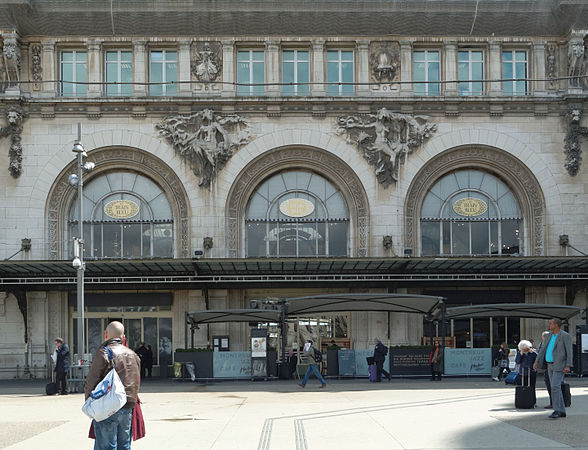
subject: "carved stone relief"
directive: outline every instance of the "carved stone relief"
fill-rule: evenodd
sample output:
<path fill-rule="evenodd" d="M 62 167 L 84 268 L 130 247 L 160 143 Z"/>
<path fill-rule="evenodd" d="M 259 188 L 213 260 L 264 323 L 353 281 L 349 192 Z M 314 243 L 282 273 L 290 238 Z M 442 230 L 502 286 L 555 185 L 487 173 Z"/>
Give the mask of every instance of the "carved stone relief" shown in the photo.
<path fill-rule="evenodd" d="M 576 88 L 584 88 L 588 87 L 588 81 L 581 77 L 588 73 L 588 35 L 582 37 L 580 36 L 573 37 L 569 42 L 568 53 L 568 76 L 572 78 L 569 79 L 569 86 Z"/>
<path fill-rule="evenodd" d="M 582 127 L 580 124 L 583 112 L 582 106 L 579 104 L 570 107 L 566 116 L 569 123 L 568 132 L 564 140 L 564 152 L 566 156 L 566 160 L 565 167 L 570 176 L 574 176 L 578 174 L 580 168 L 582 151 L 580 143 L 580 137 L 588 137 L 588 127 Z"/>
<path fill-rule="evenodd" d="M 12 87 L 16 89 L 19 89 L 18 81 L 20 81 L 21 56 L 21 51 L 19 39 L 17 33 L 3 34 L 3 56 L 5 67 L 5 73 L 7 88 Z"/>
<path fill-rule="evenodd" d="M 545 203 L 541 187 L 530 169 L 515 157 L 501 150 L 480 146 L 468 146 L 448 150 L 427 162 L 420 170 L 414 178 L 407 192 L 405 203 L 405 225 L 404 246 L 413 250 L 413 254 L 418 255 L 417 249 L 421 246 L 417 241 L 419 234 L 418 229 L 420 222 L 420 209 L 425 197 L 429 190 L 439 178 L 451 171 L 460 168 L 478 168 L 491 171 L 503 179 L 512 190 L 522 209 L 531 248 L 524 251 L 527 256 L 542 256 L 544 251 Z"/>
<path fill-rule="evenodd" d="M 216 81 L 222 75 L 222 58 L 221 47 L 219 43 L 201 42 L 196 44 L 196 50 L 191 65 L 192 74 L 198 81 L 205 82 L 209 82 Z"/>
<path fill-rule="evenodd" d="M 33 85 L 33 90 L 40 90 L 41 88 L 42 75 L 41 54 L 41 47 L 38 43 L 31 46 L 31 68 L 32 78 L 35 83 Z"/>
<path fill-rule="evenodd" d="M 19 178 L 22 173 L 22 156 L 23 150 L 21 144 L 21 136 L 23 128 L 23 123 L 25 114 L 21 107 L 12 106 L 7 108 L 6 113 L 6 118 L 7 126 L 0 128 L 0 137 L 5 137 L 10 135 L 11 141 L 9 149 L 9 166 L 8 170 L 13 178 Z"/>
<path fill-rule="evenodd" d="M 188 163 L 196 176 L 200 177 L 199 186 L 210 189 L 211 184 L 233 154 L 251 139 L 248 123 L 245 119 L 235 114 L 227 115 L 216 115 L 210 108 L 194 114 L 167 117 L 155 125 L 160 135 L 166 139 L 176 152 L 180 156 Z"/>
<path fill-rule="evenodd" d="M 369 47 L 370 61 L 370 73 L 372 82 L 387 83 L 391 83 L 399 80 L 400 74 L 400 45 L 396 42 L 372 42 Z"/>
<path fill-rule="evenodd" d="M 329 153 L 318 149 L 305 147 L 284 147 L 267 152 L 252 161 L 238 176 L 232 186 L 227 199 L 226 216 L 227 236 L 226 244 L 228 257 L 240 257 L 242 239 L 240 226 L 244 221 L 245 210 L 250 197 L 257 186 L 267 177 L 279 170 L 297 168 L 306 168 L 317 171 L 339 187 L 346 201 L 349 211 L 353 228 L 354 244 L 351 255 L 361 257 L 368 256 L 369 238 L 369 203 L 361 182 L 354 171 L 344 161 Z"/>
<path fill-rule="evenodd" d="M 337 134 L 346 134 L 348 143 L 354 143 L 357 149 L 370 164 L 375 167 L 375 171 L 378 182 L 387 187 L 398 179 L 399 165 L 405 161 L 407 157 L 433 135 L 437 128 L 436 124 L 427 123 L 428 116 L 414 116 L 406 114 L 394 113 L 382 107 L 377 114 L 369 114 L 361 116 L 347 116 L 339 117 L 336 127 Z"/>
<path fill-rule="evenodd" d="M 164 190 L 173 212 L 176 241 L 176 254 L 185 258 L 190 256 L 190 208 L 187 196 L 182 182 L 173 170 L 157 157 L 137 149 L 125 147 L 115 147 L 95 150 L 89 152 L 88 160 L 96 164 L 94 171 L 89 175 L 85 183 L 90 182 L 94 178 L 112 170 L 119 170 L 123 167 L 144 174 L 158 184 Z M 70 207 L 77 192 L 68 182 L 69 175 L 75 171 L 76 162 L 72 161 L 61 173 L 54 183 L 47 200 L 47 210 L 49 254 L 49 259 L 59 259 L 64 257 L 65 251 L 66 230 L 65 226 Z"/>

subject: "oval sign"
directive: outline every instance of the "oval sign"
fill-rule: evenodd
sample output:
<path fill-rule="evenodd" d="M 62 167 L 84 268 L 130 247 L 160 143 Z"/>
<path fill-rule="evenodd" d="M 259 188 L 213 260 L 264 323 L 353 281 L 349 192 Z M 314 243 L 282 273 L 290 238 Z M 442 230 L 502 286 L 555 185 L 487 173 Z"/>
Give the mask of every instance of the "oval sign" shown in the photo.
<path fill-rule="evenodd" d="M 117 219 L 128 219 L 133 217 L 137 215 L 139 211 L 139 205 L 133 201 L 127 200 L 116 200 L 107 203 L 104 207 L 104 211 L 107 216 Z"/>
<path fill-rule="evenodd" d="M 466 198 L 458 200 L 454 203 L 453 208 L 456 213 L 460 215 L 469 217 L 478 216 L 486 212 L 487 210 L 487 204 L 483 200 L 476 198 Z"/>
<path fill-rule="evenodd" d="M 299 198 L 294 198 L 283 201 L 280 205 L 280 211 L 285 215 L 289 217 L 304 217 L 309 215 L 313 212 L 315 208 L 313 203 L 305 199 Z"/>

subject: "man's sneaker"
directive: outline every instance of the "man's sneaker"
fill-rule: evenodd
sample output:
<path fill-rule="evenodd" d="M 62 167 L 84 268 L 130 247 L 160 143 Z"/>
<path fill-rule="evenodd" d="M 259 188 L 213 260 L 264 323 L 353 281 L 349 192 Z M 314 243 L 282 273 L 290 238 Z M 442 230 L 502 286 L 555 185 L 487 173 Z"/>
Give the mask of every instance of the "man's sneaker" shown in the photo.
<path fill-rule="evenodd" d="M 321 388 L 325 388 L 326 386 L 326 384 L 323 384 L 319 387 Z"/>
<path fill-rule="evenodd" d="M 300 383 L 297 385 L 303 388 L 305 388 L 305 385 L 304 385 Z"/>
<path fill-rule="evenodd" d="M 493 377 L 492 380 L 498 382 L 499 382 L 499 378 L 497 377 Z"/>
<path fill-rule="evenodd" d="M 548 405 L 543 408 L 545 409 L 553 409 L 553 406 L 552 405 Z"/>

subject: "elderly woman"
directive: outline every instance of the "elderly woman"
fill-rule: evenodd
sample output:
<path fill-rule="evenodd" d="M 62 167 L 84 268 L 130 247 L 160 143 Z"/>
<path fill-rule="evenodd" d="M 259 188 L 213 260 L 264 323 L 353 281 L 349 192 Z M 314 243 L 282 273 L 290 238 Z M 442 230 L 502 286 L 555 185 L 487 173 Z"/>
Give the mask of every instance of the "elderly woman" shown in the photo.
<path fill-rule="evenodd" d="M 518 345 L 518 350 L 515 361 L 519 366 L 520 382 L 523 386 L 529 384 L 528 378 L 530 372 L 530 385 L 535 387 L 536 377 L 536 372 L 533 368 L 533 365 L 537 357 L 537 353 L 533 350 L 531 342 L 527 340 L 521 340 Z"/>

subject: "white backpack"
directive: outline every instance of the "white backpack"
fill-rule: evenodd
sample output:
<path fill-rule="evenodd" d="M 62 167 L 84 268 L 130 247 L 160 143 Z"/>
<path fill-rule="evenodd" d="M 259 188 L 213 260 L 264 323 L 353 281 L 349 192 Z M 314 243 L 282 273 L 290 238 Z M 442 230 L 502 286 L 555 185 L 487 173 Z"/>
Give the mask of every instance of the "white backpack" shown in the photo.
<path fill-rule="evenodd" d="M 108 418 L 121 409 L 127 402 L 127 397 L 125 388 L 114 367 L 113 359 L 114 355 L 108 347 L 104 347 L 111 363 L 111 369 L 100 383 L 96 387 L 83 405 L 82 410 L 87 416 L 99 422 Z"/>

